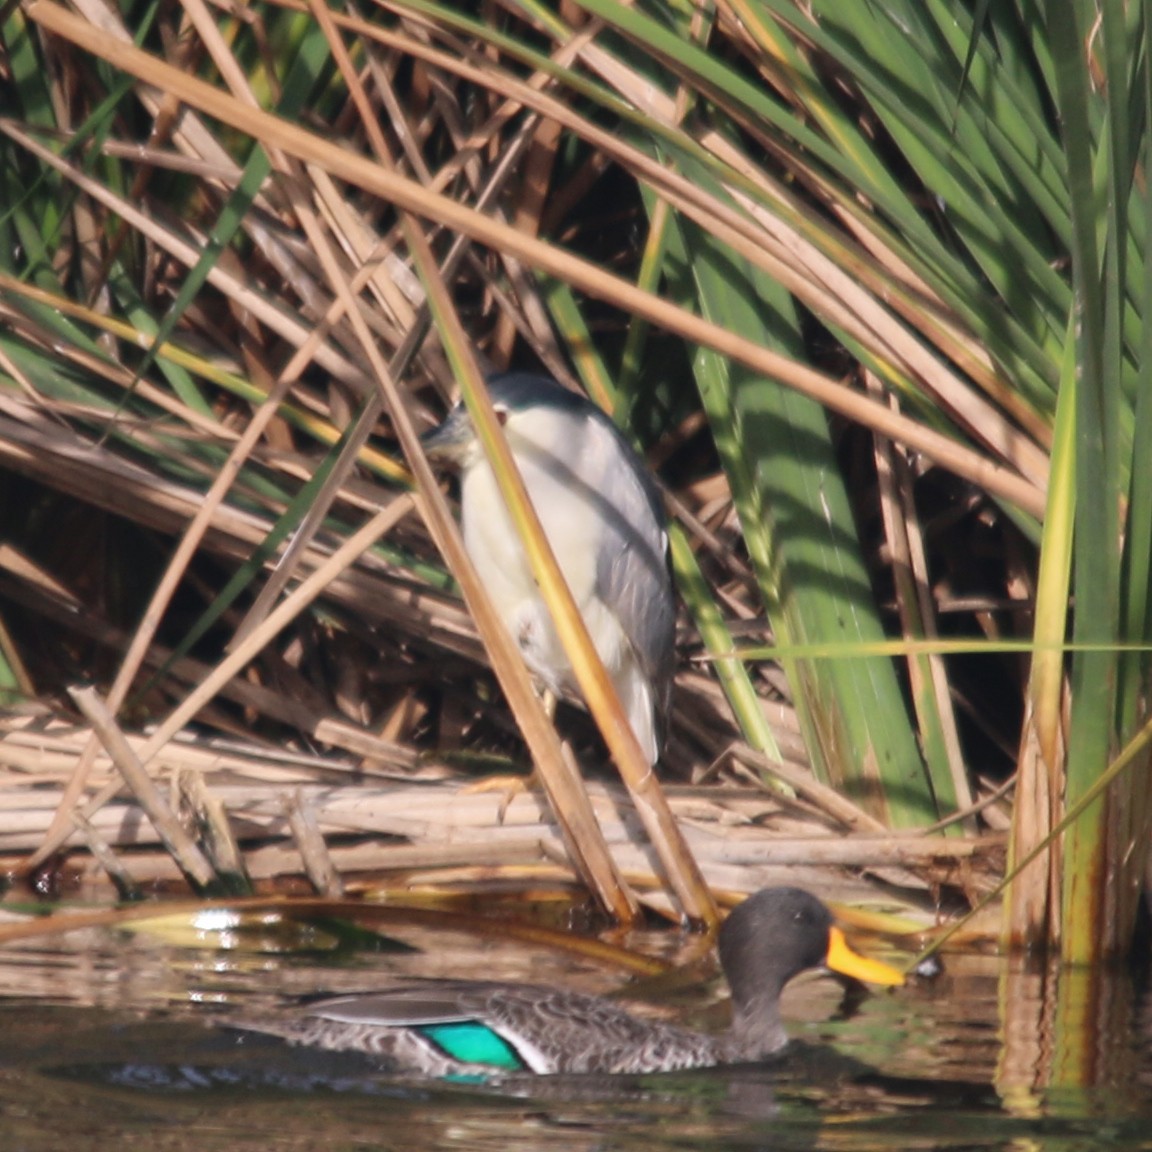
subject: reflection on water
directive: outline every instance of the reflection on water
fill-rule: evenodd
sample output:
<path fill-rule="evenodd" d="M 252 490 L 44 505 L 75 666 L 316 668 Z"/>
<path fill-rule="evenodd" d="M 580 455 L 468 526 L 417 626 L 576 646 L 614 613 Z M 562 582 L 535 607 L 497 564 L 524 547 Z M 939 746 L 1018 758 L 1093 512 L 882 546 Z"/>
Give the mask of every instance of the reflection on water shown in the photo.
<path fill-rule="evenodd" d="M 784 1004 L 795 1043 L 787 1059 L 776 1065 L 630 1078 L 555 1077 L 472 1085 L 405 1081 L 382 1072 L 368 1057 L 306 1051 L 208 1026 L 210 1016 L 277 996 L 367 990 L 397 976 L 467 974 L 560 983 L 597 993 L 620 987 L 624 977 L 543 948 L 426 929 L 402 933 L 409 950 L 308 955 L 170 947 L 146 936 L 95 932 L 0 952 L 0 1149 L 27 1152 L 66 1149 L 383 1149 L 631 1149 L 738 1148 L 788 1150 L 1152 1148 L 1152 1069 L 1147 1010 L 1125 971 L 1099 978 L 974 956 L 950 956 L 939 979 L 889 993 L 848 997 L 827 977 L 797 981 Z M 700 1026 L 721 1027 L 723 1007 L 715 982 L 704 980 L 675 1006 L 676 1017 Z"/>

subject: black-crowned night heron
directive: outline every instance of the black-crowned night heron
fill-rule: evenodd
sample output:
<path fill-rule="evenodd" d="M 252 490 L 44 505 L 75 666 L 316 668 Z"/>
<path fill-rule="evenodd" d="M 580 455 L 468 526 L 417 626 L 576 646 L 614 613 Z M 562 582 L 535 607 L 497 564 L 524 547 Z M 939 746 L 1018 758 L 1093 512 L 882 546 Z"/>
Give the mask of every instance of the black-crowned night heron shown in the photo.
<path fill-rule="evenodd" d="M 654 765 L 662 748 L 674 669 L 675 603 L 668 565 L 666 521 L 660 494 L 644 463 L 601 408 L 550 379 L 522 372 L 492 376 L 487 382 L 491 399 L 539 520 L 642 749 Z M 578 691 L 573 672 L 465 406 L 459 405 L 423 440 L 429 458 L 456 464 L 461 474 L 462 527 L 466 548 L 495 606 L 518 643 L 530 668 L 554 695 Z"/>

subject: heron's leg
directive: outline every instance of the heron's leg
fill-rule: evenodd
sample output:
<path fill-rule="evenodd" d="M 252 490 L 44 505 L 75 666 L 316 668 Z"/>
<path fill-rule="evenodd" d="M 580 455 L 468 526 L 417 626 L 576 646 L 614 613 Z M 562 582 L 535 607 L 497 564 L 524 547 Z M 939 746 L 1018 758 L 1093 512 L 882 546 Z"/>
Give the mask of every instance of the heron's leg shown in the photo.
<path fill-rule="evenodd" d="M 510 803 L 519 795 L 540 788 L 537 770 L 533 768 L 527 776 L 518 776 L 507 774 L 499 774 L 487 777 L 465 787 L 463 791 L 469 794 L 492 792 L 503 793 L 497 814 L 497 822 L 503 824 Z M 557 695 L 548 686 L 540 686 L 540 696 L 542 707 L 549 720 L 554 723 L 555 714 L 558 703 Z"/>

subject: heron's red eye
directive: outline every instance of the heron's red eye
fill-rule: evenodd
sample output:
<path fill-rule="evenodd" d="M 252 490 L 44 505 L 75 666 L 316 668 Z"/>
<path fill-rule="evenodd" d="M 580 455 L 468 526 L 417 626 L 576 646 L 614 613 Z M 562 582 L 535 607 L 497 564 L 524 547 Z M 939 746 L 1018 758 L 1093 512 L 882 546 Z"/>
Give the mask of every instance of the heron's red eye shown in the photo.
<path fill-rule="evenodd" d="M 505 426 L 509 417 L 509 413 L 507 409 L 497 407 L 494 410 L 498 421 L 502 427 Z"/>

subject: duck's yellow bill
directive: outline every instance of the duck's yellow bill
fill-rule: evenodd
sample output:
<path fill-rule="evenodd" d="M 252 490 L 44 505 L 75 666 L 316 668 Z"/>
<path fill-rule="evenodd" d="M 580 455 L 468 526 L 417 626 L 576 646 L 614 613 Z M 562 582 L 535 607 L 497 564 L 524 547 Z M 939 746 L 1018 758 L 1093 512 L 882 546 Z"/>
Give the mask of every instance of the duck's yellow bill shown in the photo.
<path fill-rule="evenodd" d="M 862 956 L 851 949 L 840 929 L 832 927 L 829 932 L 829 949 L 824 964 L 834 971 L 867 982 L 890 986 L 904 985 L 905 976 L 893 967 L 881 961 Z"/>

